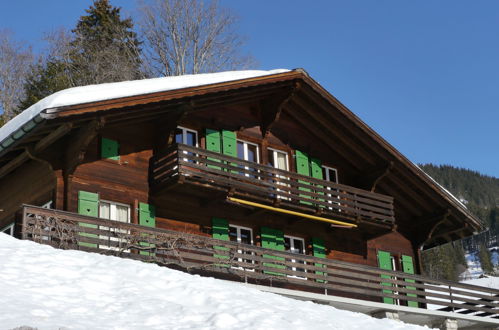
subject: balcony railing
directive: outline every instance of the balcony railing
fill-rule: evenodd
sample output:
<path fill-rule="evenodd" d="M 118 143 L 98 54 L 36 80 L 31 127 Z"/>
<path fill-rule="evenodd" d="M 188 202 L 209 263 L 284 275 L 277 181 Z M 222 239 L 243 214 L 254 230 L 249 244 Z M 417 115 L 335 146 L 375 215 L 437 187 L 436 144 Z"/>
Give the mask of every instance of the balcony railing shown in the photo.
<path fill-rule="evenodd" d="M 180 144 L 173 146 L 158 154 L 151 159 L 151 167 L 150 180 L 152 188 L 160 192 L 163 187 L 178 181 L 201 185 L 229 192 L 234 196 L 271 205 L 279 204 L 279 207 L 323 216 L 381 225 L 391 226 L 394 222 L 393 198 L 391 197 L 345 185 L 338 184 L 259 164 L 194 147 Z"/>
<path fill-rule="evenodd" d="M 373 267 L 326 259 L 305 255 L 282 252 L 234 242 L 213 239 L 209 237 L 147 227 L 80 215 L 68 212 L 53 210 L 30 206 L 23 206 L 22 238 L 64 249 L 75 249 L 147 261 L 182 269 L 186 271 L 226 277 L 230 275 L 253 283 L 287 286 L 293 289 L 373 301 L 381 301 L 414 307 L 436 309 L 470 315 L 497 318 L 499 313 L 499 290 L 447 281 L 432 280 L 422 276 L 392 271 L 383 270 Z"/>

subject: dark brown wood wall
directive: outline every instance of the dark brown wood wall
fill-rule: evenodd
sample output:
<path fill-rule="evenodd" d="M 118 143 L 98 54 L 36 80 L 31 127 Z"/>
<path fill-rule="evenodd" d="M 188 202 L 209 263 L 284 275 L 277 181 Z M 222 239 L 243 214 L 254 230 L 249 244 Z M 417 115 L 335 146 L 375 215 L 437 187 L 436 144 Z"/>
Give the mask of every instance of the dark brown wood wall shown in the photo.
<path fill-rule="evenodd" d="M 255 244 L 259 244 L 260 227 L 264 226 L 282 230 L 288 235 L 304 238 L 306 245 L 310 245 L 313 237 L 325 239 L 328 258 L 375 266 L 377 266 L 377 249 L 414 256 L 410 242 L 398 233 L 394 232 L 368 241 L 360 230 L 332 228 L 327 223 L 290 217 L 270 212 L 259 213 L 243 207 L 229 204 L 225 201 L 225 197 L 216 193 L 204 192 L 186 185 L 180 185 L 160 195 L 150 194 L 148 181 L 149 159 L 153 154 L 154 136 L 160 136 L 157 123 L 141 122 L 142 123 L 104 127 L 98 136 L 89 145 L 83 161 L 77 168 L 71 177 L 68 210 L 77 213 L 78 201 L 78 190 L 100 193 L 100 199 L 131 205 L 131 222 L 138 223 L 136 208 L 139 202 L 149 203 L 156 207 L 156 227 L 210 236 L 212 217 L 227 218 L 231 224 L 252 228 Z M 241 118 L 245 118 L 245 123 L 251 122 L 251 110 L 239 107 L 232 109 L 233 119 L 222 123 L 201 115 L 184 120 L 178 124 L 185 127 L 197 129 L 200 142 L 200 146 L 204 146 L 204 127 L 212 127 L 237 130 L 237 137 L 260 145 L 260 162 L 265 162 L 262 145 L 288 151 L 290 170 L 294 170 L 293 148 L 308 152 L 311 156 L 321 158 L 324 165 L 340 168 L 340 183 L 352 184 L 348 168 L 337 166 L 333 145 L 326 146 L 318 143 L 291 118 L 284 116 L 276 125 L 273 131 L 263 141 L 259 126 L 255 126 L 256 121 L 253 117 L 252 126 L 234 128 L 238 123 L 236 110 L 242 112 Z M 103 137 L 116 140 L 120 143 L 120 161 L 100 159 L 100 139 Z M 306 251 L 311 254 L 311 245 Z M 58 185 L 62 184 L 62 180 L 58 180 Z"/>
<path fill-rule="evenodd" d="M 56 180 L 55 175 L 46 163 L 31 160 L 0 180 L 0 228 L 1 228 L 13 222 L 15 218 L 15 213 L 19 211 L 22 204 L 41 205 L 51 200 L 56 186 Z"/>

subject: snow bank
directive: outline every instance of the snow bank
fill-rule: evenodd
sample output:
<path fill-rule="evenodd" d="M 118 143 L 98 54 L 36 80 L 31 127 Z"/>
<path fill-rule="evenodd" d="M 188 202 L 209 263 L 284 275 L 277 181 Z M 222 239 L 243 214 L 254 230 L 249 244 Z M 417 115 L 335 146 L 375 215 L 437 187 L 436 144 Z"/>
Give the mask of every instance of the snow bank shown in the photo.
<path fill-rule="evenodd" d="M 24 111 L 10 121 L 0 129 L 0 143 L 26 123 L 33 119 L 45 109 L 106 100 L 129 96 L 133 96 L 179 89 L 232 81 L 287 72 L 290 70 L 282 69 L 277 69 L 268 71 L 259 70 L 231 71 L 215 73 L 166 77 L 150 79 L 93 85 L 72 88 L 60 91 L 49 96 L 41 100 Z"/>
<path fill-rule="evenodd" d="M 2 309 L 0 316 L 0 329 L 10 329 L 23 325 L 46 329 L 228 329 L 236 328 L 247 329 L 401 329 L 425 329 L 421 327 L 385 319 L 379 320 L 362 314 L 344 311 L 322 305 L 294 300 L 249 288 L 241 284 L 194 276 L 155 265 L 119 258 L 77 251 L 64 251 L 27 241 L 21 241 L 0 233 L 0 305 Z"/>
<path fill-rule="evenodd" d="M 499 289 L 499 277 L 495 277 L 491 276 L 491 277 L 480 278 L 467 281 L 464 281 L 463 283 L 481 286 L 495 289 Z"/>

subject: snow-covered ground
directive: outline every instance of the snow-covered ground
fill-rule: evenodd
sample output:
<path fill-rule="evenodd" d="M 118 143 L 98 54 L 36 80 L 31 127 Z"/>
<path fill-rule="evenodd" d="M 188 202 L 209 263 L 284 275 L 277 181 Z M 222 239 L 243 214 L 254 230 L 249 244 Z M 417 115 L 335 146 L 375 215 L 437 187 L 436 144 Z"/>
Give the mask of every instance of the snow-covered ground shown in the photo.
<path fill-rule="evenodd" d="M 476 279 L 483 275 L 484 273 L 482 269 L 479 257 L 479 252 L 473 253 L 466 253 L 465 258 L 467 262 L 468 267 L 468 271 L 470 275 L 473 279 Z M 496 267 L 499 263 L 499 251 L 497 247 L 493 247 L 489 249 L 492 264 Z"/>
<path fill-rule="evenodd" d="M 488 277 L 476 279 L 465 281 L 463 283 L 476 285 L 490 288 L 499 289 L 499 277 L 495 277 L 491 276 L 492 277 Z"/>
<path fill-rule="evenodd" d="M 474 279 L 478 278 L 479 276 L 483 274 L 483 270 L 482 270 L 480 261 L 478 255 L 478 253 L 465 253 L 465 258 L 467 262 L 468 269 L 467 269 L 471 277 Z"/>
<path fill-rule="evenodd" d="M 142 262 L 77 251 L 64 251 L 27 241 L 21 241 L 0 233 L 0 329 L 10 329 L 24 325 L 44 329 L 243 329 L 408 329 L 426 329 L 421 327 L 391 320 L 372 318 L 362 314 L 339 310 L 332 307 L 299 301 L 245 287 L 241 284 L 196 276 Z"/>

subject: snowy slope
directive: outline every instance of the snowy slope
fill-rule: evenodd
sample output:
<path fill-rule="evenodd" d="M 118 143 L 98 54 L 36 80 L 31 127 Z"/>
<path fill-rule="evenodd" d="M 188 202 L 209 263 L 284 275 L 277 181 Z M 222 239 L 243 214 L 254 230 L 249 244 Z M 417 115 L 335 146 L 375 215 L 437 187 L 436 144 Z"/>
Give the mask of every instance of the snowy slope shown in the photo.
<path fill-rule="evenodd" d="M 463 283 L 476 285 L 490 288 L 499 289 L 499 277 L 487 277 L 485 278 L 475 279 L 467 281 L 464 281 Z"/>
<path fill-rule="evenodd" d="M 245 287 L 241 284 L 194 276 L 151 264 L 78 251 L 64 251 L 27 241 L 21 241 L 0 233 L 0 328 L 9 329 L 23 325 L 46 329 L 236 329 L 253 329 L 424 329 L 420 327 L 386 319 L 378 320 L 362 314 L 344 311 L 322 305 L 298 301 Z"/>

